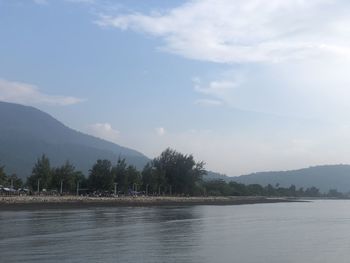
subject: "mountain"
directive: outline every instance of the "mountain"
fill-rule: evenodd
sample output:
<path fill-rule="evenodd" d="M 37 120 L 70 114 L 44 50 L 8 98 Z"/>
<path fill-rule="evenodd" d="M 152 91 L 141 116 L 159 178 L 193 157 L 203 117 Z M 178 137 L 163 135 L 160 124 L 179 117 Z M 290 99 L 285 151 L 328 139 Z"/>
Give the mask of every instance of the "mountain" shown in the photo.
<path fill-rule="evenodd" d="M 135 165 L 138 168 L 142 168 L 149 160 L 146 156 L 139 152 L 74 130 L 69 128 L 46 113 L 35 108 L 12 103 L 0 102 L 0 165 L 5 165 L 5 171 L 10 174 L 15 173 L 21 177 L 24 178 L 30 174 L 32 168 L 36 161 L 42 154 L 46 154 L 49 158 L 52 166 L 57 166 L 62 164 L 67 160 L 74 164 L 77 169 L 87 174 L 89 170 L 97 159 L 108 159 L 115 163 L 119 156 L 126 159 L 127 163 Z"/>
<path fill-rule="evenodd" d="M 226 175 L 211 171 L 207 171 L 207 174 L 203 176 L 204 181 L 219 180 L 224 180 L 226 182 L 230 182 L 232 179 L 233 178 Z"/>
<path fill-rule="evenodd" d="M 243 175 L 238 177 L 231 177 L 233 181 L 246 184 L 260 184 L 265 186 L 269 184 L 274 186 L 278 184 L 283 187 L 288 187 L 293 184 L 298 188 L 303 187 L 305 188 L 314 186 L 320 189 L 321 192 L 327 192 L 331 189 L 336 189 L 341 192 L 350 192 L 350 165 L 339 164 L 341 165 L 328 165 L 311 167 L 297 170 L 270 172 L 260 172 L 247 175 Z"/>

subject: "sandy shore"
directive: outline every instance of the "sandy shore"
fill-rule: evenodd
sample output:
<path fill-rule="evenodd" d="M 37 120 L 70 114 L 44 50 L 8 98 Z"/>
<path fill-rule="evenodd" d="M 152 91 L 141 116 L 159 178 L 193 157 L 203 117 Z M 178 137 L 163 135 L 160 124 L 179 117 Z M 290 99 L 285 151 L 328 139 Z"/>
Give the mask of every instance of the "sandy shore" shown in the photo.
<path fill-rule="evenodd" d="M 71 208 L 95 207 L 128 206 L 175 206 L 198 205 L 240 205 L 245 204 L 268 203 L 291 202 L 297 202 L 301 201 L 297 199 L 285 198 L 250 197 L 117 197 L 113 198 L 109 197 L 91 197 L 69 196 L 6 196 L 4 197 L 0 197 L 0 210 L 10 210 L 33 209 L 49 209 L 62 208 L 66 209 Z"/>

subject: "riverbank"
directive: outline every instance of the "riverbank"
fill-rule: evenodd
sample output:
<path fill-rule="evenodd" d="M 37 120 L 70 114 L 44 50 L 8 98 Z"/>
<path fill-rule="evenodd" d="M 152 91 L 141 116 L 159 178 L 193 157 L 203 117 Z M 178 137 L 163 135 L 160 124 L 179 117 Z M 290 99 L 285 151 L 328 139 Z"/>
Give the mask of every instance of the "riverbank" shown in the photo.
<path fill-rule="evenodd" d="M 7 196 L 3 197 L 0 197 L 0 210 L 10 210 L 33 209 L 53 209 L 60 208 L 64 209 L 75 208 L 98 207 L 129 206 L 134 207 L 157 206 L 176 206 L 199 205 L 241 205 L 246 204 L 269 203 L 294 202 L 299 202 L 302 200 L 291 198 L 278 198 L 256 197 L 162 197 L 111 197 L 94 197 L 72 196 Z"/>

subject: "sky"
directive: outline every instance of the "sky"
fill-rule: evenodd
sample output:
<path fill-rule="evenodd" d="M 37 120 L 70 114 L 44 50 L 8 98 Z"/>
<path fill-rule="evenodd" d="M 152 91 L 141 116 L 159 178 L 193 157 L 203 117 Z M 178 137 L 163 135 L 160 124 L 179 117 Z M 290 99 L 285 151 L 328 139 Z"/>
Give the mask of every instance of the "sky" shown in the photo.
<path fill-rule="evenodd" d="M 187 154 L 193 154 L 196 160 L 206 162 L 206 169 L 234 176 L 260 171 L 287 170 L 325 164 L 350 163 L 350 15 L 350 1 L 340 0 L 193 0 L 188 1 L 136 0 L 119 1 L 105 0 L 0 0 L 0 100 L 34 106 L 50 114 L 68 126 L 80 131 L 138 150 L 151 158 L 159 155 L 165 148 L 170 147 Z"/>

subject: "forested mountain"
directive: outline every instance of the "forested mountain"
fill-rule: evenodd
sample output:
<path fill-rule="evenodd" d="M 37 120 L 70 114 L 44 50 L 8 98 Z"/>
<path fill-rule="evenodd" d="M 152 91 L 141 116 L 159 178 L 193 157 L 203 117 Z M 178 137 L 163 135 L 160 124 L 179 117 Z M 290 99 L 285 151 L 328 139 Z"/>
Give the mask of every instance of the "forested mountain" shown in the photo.
<path fill-rule="evenodd" d="M 219 173 L 211 171 L 207 171 L 206 175 L 203 176 L 203 180 L 206 181 L 218 180 L 222 180 L 226 182 L 230 182 L 235 177 L 230 177 L 224 174 Z"/>
<path fill-rule="evenodd" d="M 238 177 L 232 177 L 232 180 L 240 183 L 249 184 L 260 184 L 264 186 L 270 184 L 274 186 L 277 184 L 283 187 L 288 187 L 293 184 L 298 188 L 301 187 L 305 188 L 314 186 L 318 188 L 323 192 L 327 192 L 331 189 L 336 189 L 342 192 L 350 192 L 350 165 L 342 165 L 328 165 L 311 167 L 303 169 L 287 171 L 267 172 L 260 172 L 247 175 L 243 175 Z"/>
<path fill-rule="evenodd" d="M 97 159 L 107 159 L 116 162 L 119 156 L 126 159 L 127 162 L 134 165 L 140 169 L 150 160 L 139 152 L 74 130 L 69 128 L 46 113 L 32 107 L 12 103 L 0 102 L 0 165 L 5 165 L 5 171 L 10 174 L 14 173 L 23 178 L 29 175 L 33 166 L 36 161 L 42 154 L 46 154 L 50 159 L 52 165 L 61 165 L 67 160 L 74 164 L 76 168 L 86 174 Z"/>

